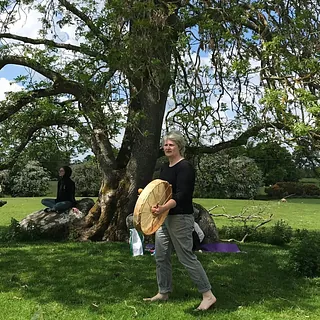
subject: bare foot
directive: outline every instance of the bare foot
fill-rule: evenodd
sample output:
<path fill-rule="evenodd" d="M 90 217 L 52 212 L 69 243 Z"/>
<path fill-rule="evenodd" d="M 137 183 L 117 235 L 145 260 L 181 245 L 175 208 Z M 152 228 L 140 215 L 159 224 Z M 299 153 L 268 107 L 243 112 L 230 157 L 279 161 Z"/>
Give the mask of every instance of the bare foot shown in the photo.
<path fill-rule="evenodd" d="M 196 310 L 203 311 L 207 310 L 214 305 L 217 300 L 215 296 L 213 295 L 211 291 L 210 291 L 203 294 L 203 299 L 200 304 Z"/>
<path fill-rule="evenodd" d="M 159 293 L 157 294 L 153 297 L 149 298 L 145 298 L 142 300 L 147 301 L 153 302 L 160 301 L 167 301 L 169 296 L 168 294 L 163 294 Z"/>

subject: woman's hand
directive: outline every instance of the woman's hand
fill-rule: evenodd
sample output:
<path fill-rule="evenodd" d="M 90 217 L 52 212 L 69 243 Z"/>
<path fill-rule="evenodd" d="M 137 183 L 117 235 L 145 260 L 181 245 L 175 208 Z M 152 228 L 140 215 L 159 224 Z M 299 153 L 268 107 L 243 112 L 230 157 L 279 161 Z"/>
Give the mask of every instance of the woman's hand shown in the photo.
<path fill-rule="evenodd" d="M 159 215 L 160 215 L 166 211 L 171 209 L 175 207 L 176 205 L 176 201 L 172 199 L 171 199 L 163 205 L 159 205 L 159 204 L 152 206 L 151 209 L 152 214 L 156 216 Z"/>
<path fill-rule="evenodd" d="M 151 211 L 153 215 L 160 215 L 166 211 L 167 210 L 165 206 L 163 205 L 155 205 L 151 207 Z"/>

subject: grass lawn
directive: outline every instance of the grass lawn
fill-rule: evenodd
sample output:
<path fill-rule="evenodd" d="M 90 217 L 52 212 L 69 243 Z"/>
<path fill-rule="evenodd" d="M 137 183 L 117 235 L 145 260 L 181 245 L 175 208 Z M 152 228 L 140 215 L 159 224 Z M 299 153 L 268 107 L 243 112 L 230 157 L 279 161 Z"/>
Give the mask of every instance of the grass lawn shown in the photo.
<path fill-rule="evenodd" d="M 146 319 L 150 320 L 193 319 L 240 320 L 320 319 L 320 279 L 297 278 L 289 272 L 286 266 L 288 259 L 288 249 L 257 243 L 247 243 L 239 246 L 243 253 L 231 254 L 223 253 L 197 254 L 213 284 L 213 290 L 218 299 L 215 309 L 202 313 L 193 311 L 200 301 L 200 297 L 180 263 L 173 255 L 173 268 L 174 290 L 168 303 L 143 303 L 142 298 L 155 294 L 157 290 L 154 257 L 149 255 L 138 257 L 130 257 L 128 243 L 104 243 L 38 242 L 36 243 L 0 243 L 0 320 L 46 319 L 62 320 L 109 319 Z M 256 201 L 252 202 L 237 200 L 214 200 L 196 199 L 207 208 L 219 205 L 213 212 L 218 213 L 223 205 L 228 213 L 235 214 L 248 205 L 268 205 L 275 214 L 275 220 L 284 219 L 295 228 L 320 229 L 320 220 L 316 208 L 320 205 L 320 200 L 291 200 L 287 203 Z M 11 216 L 18 220 L 31 212 L 41 208 L 40 198 L 10 198 L 7 205 L 0 209 L 0 228 L 9 224 Z M 221 218 L 215 218 L 217 225 L 223 225 L 226 221 Z"/>
<path fill-rule="evenodd" d="M 320 230 L 320 199 L 308 199 L 288 198 L 288 203 L 282 203 L 278 201 L 239 200 L 221 199 L 195 199 L 195 201 L 203 206 L 208 210 L 217 205 L 217 207 L 210 212 L 216 214 L 226 213 L 230 215 L 240 214 L 243 209 L 248 209 L 248 212 L 254 213 L 263 208 L 265 216 L 267 216 L 272 213 L 273 215 L 272 219 L 275 222 L 282 219 L 288 223 L 292 228 L 297 229 Z M 214 219 L 218 227 L 225 225 L 232 225 L 233 221 L 223 217 L 215 217 Z M 273 224 L 272 220 L 267 226 Z"/>
<path fill-rule="evenodd" d="M 45 207 L 41 203 L 41 198 L 34 197 L 36 198 L 1 198 L 1 200 L 8 201 L 6 205 L 0 208 L 0 227 L 6 226 L 10 224 L 11 218 L 13 218 L 19 221 L 29 214 L 35 211 L 39 210 Z"/>

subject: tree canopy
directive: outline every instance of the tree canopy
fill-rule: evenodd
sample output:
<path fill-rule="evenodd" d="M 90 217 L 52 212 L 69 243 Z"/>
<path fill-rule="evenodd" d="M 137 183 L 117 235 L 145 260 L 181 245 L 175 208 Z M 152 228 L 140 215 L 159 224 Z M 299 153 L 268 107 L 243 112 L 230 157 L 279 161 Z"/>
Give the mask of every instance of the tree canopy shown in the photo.
<path fill-rule="evenodd" d="M 319 134 L 319 8 L 319 1 L 273 0 L 248 0 L 238 1 L 210 0 L 206 1 L 164 0 L 127 0 L 83 1 L 52 0 L 44 2 L 29 0 L 5 0 L 0 2 L 0 70 L 9 65 L 23 66 L 30 72 L 15 79 L 25 87 L 21 92 L 10 92 L 0 106 L 1 139 L 0 157 L 2 169 L 12 164 L 9 159 L 16 159 L 28 144 L 51 128 L 62 130 L 64 136 L 77 135 L 95 154 L 104 178 L 100 201 L 105 204 L 117 200 L 115 205 L 103 207 L 99 222 L 108 226 L 113 220 L 117 230 L 122 228 L 126 212 L 117 214 L 115 209 L 127 205 L 131 211 L 135 200 L 137 186 L 143 186 L 151 179 L 157 156 L 164 117 L 167 129 L 174 127 L 183 131 L 189 140 L 190 152 L 214 152 L 246 143 L 252 136 L 262 139 L 265 135 L 294 144 L 310 143 L 317 147 Z M 39 33 L 31 38 L 15 30 L 14 26 L 22 18 L 35 13 L 40 17 Z M 60 35 L 68 31 L 69 40 L 64 42 Z"/>
<path fill-rule="evenodd" d="M 15 121 L 21 123 L 26 119 L 29 126 L 17 133 L 16 141 L 24 132 L 25 138 L 18 146 L 11 143 L 18 152 L 37 134 L 50 126 L 71 127 L 88 140 L 94 129 L 103 128 L 107 133 L 108 142 L 112 142 L 124 125 L 134 127 L 146 113 L 133 109 L 133 100 L 143 88 L 146 76 L 154 81 L 155 86 L 165 83 L 171 88 L 167 116 L 168 124 L 183 128 L 191 142 L 210 145 L 240 137 L 246 129 L 255 128 L 247 135 L 255 135 L 265 129 L 287 129 L 292 137 L 308 139 L 317 138 L 317 128 L 319 77 L 319 1 L 149 1 L 124 1 L 114 0 L 101 2 L 89 1 L 50 1 L 46 2 L 30 1 L 2 1 L 1 6 L 1 67 L 12 64 L 26 67 L 42 76 L 23 76 L 16 79 L 24 84 L 25 91 L 9 94 L 6 101 L 1 104 L 1 121 L 16 117 Z M 15 23 L 25 15 L 36 10 L 41 17 L 41 28 L 37 37 L 31 38 L 9 32 Z M 61 41 L 58 34 L 68 27 L 77 43 Z"/>
<path fill-rule="evenodd" d="M 265 185 L 271 185 L 277 182 L 286 181 L 297 181 L 299 177 L 297 168 L 292 156 L 288 150 L 275 142 L 271 142 L 267 143 L 260 143 L 255 146 L 248 147 L 246 153 L 250 158 L 254 159 L 263 174 Z"/>

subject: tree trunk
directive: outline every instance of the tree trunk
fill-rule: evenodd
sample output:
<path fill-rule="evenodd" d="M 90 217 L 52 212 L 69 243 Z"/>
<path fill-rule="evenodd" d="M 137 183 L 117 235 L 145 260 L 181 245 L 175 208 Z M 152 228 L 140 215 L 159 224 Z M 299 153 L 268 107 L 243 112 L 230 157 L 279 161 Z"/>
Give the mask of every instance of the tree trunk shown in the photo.
<path fill-rule="evenodd" d="M 132 143 L 130 147 L 130 158 L 124 168 L 119 168 L 119 164 L 111 162 L 107 155 L 103 153 L 105 142 L 104 134 L 100 132 L 95 138 L 95 150 L 99 150 L 96 154 L 100 167 L 103 171 L 104 178 L 100 189 L 99 198 L 94 207 L 91 209 L 79 231 L 81 240 L 94 240 L 123 241 L 127 240 L 128 236 L 128 232 L 126 226 L 126 217 L 133 211 L 137 198 L 138 192 L 138 188 L 144 188 L 152 179 L 157 158 L 159 153 L 161 129 L 169 86 L 167 82 L 159 94 L 159 90 L 149 86 L 144 87 L 133 102 L 139 105 L 139 109 L 143 110 L 144 116 L 139 125 L 140 130 L 135 135 Z"/>
<path fill-rule="evenodd" d="M 176 34 L 172 32 L 170 24 L 174 23 L 166 7 L 158 3 L 154 8 L 137 14 L 137 21 L 144 20 L 148 17 L 151 25 L 147 27 L 140 23 L 132 21 L 130 28 L 130 36 L 134 39 L 128 47 L 133 58 L 132 62 L 126 70 L 130 91 L 130 102 L 128 106 L 127 125 L 121 147 L 116 158 L 111 153 L 111 145 L 101 126 L 93 138 L 93 149 L 98 161 L 104 177 L 98 201 L 87 217 L 81 233 L 81 239 L 120 241 L 126 240 L 128 236 L 126 225 L 126 217 L 133 211 L 137 198 L 137 188 L 143 188 L 151 181 L 159 152 L 161 131 L 169 89 L 171 84 L 171 62 L 172 47 L 177 38 Z M 161 12 L 165 18 L 156 24 L 154 18 Z M 134 57 L 141 57 L 137 61 Z"/>

